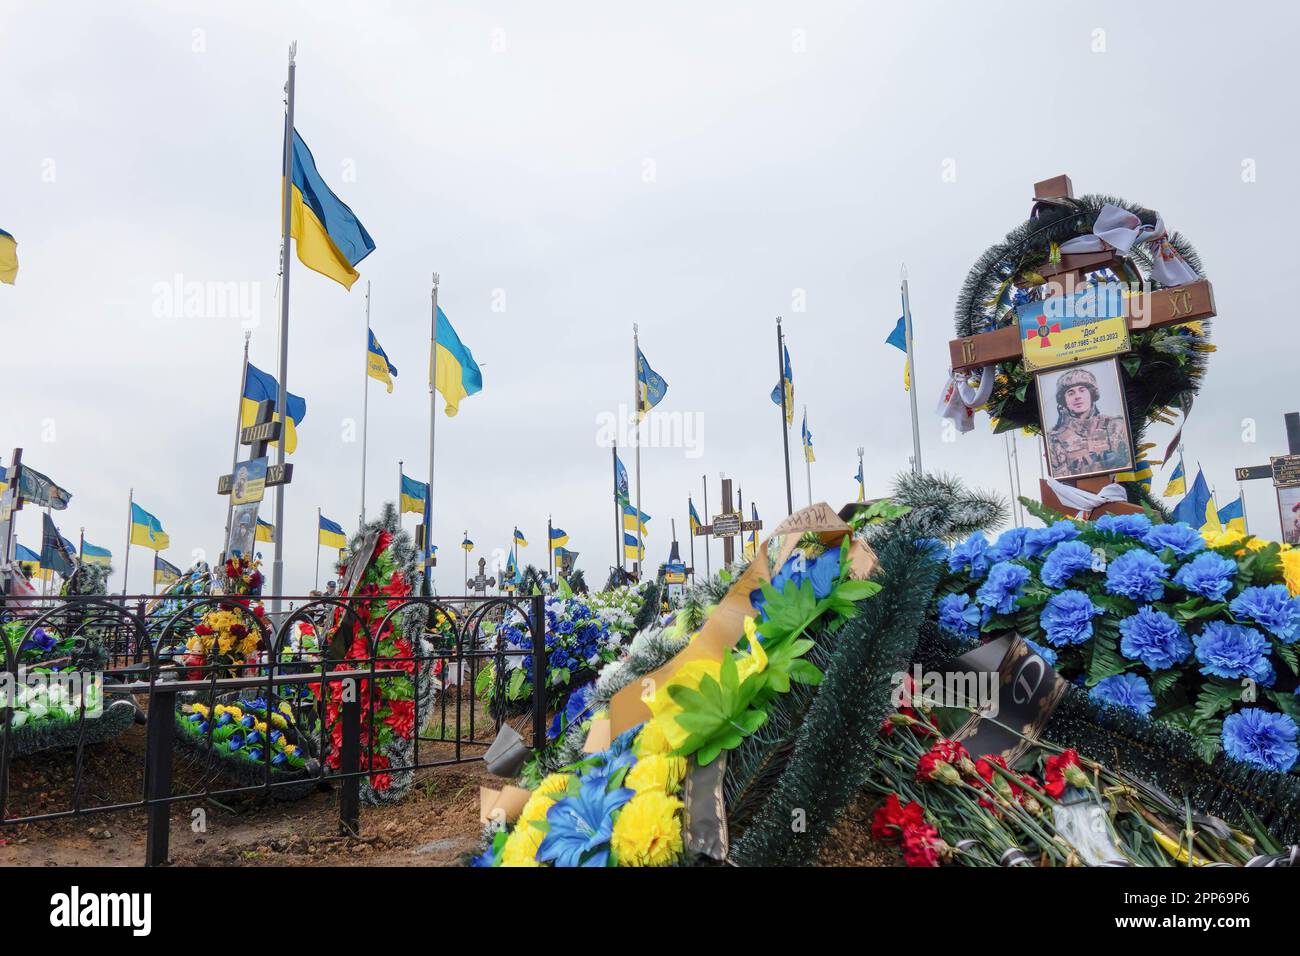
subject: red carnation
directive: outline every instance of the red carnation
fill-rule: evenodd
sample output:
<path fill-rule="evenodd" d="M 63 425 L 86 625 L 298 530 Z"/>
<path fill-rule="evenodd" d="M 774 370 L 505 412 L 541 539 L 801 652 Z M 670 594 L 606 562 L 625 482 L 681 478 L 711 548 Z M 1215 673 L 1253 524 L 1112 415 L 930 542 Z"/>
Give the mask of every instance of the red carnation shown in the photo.
<path fill-rule="evenodd" d="M 938 836 L 938 831 L 933 827 L 923 824 L 905 829 L 903 836 L 903 852 L 905 864 L 912 867 L 938 867 L 940 863 L 940 851 L 947 849 L 946 844 Z"/>
<path fill-rule="evenodd" d="M 1049 758 L 1046 762 L 1044 773 L 1045 786 L 1044 791 L 1054 799 L 1060 799 L 1067 785 L 1086 788 L 1090 785 L 1090 780 L 1080 764 L 1077 752 L 1071 748 Z"/>
<path fill-rule="evenodd" d="M 392 540 L 393 534 L 384 528 L 378 535 L 374 552 L 375 557 L 387 550 Z"/>
<path fill-rule="evenodd" d="M 897 842 L 902 839 L 905 831 L 910 828 L 922 825 L 924 821 L 924 809 L 919 802 L 911 801 L 905 806 L 901 805 L 897 793 L 891 793 L 874 814 L 871 830 L 872 837 L 883 842 Z"/>
<path fill-rule="evenodd" d="M 961 783 L 961 772 L 974 773 L 974 767 L 964 747 L 958 742 L 940 738 L 918 762 L 916 778 L 921 781 L 929 781 L 952 785 Z"/>

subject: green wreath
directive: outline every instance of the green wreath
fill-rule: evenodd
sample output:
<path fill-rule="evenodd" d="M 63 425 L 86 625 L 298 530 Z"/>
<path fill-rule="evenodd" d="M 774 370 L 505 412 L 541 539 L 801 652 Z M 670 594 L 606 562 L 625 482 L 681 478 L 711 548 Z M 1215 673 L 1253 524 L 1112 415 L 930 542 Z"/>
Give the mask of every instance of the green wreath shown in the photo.
<path fill-rule="evenodd" d="M 1014 324 L 1017 286 L 1045 284 L 1040 271 L 1052 260 L 1059 245 L 1078 236 L 1091 235 L 1097 215 L 1105 204 L 1114 204 L 1136 215 L 1144 225 L 1156 222 L 1156 212 L 1104 194 L 1038 203 L 1031 218 L 1010 232 L 1004 241 L 988 249 L 977 261 L 963 283 L 957 302 L 955 328 L 960 338 Z M 1140 444 L 1149 422 L 1172 423 L 1175 409 L 1188 410 L 1205 374 L 1208 353 L 1215 351 L 1209 340 L 1209 320 L 1132 332 L 1132 351 L 1120 358 L 1134 442 Z M 1042 429 L 1033 375 L 1019 358 L 998 363 L 994 387 L 987 406 L 996 433 L 1022 428 L 1039 435 Z M 1162 285 L 1152 276 L 1150 252 L 1139 242 L 1121 262 L 1116 274 L 1121 281 L 1158 290 Z M 1168 240 L 1198 276 L 1205 277 L 1198 253 L 1186 238 L 1174 232 Z"/>

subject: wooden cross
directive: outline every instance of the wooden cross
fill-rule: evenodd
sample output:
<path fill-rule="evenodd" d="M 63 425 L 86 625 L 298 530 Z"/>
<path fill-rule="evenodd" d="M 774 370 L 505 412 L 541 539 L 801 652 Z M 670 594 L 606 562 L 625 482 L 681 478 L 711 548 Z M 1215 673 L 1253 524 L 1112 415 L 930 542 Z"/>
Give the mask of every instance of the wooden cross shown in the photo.
<path fill-rule="evenodd" d="M 1215 316 L 1215 307 L 1212 285 L 1203 279 L 1190 284 L 1124 298 L 1130 330 L 1184 323 Z M 950 361 L 954 372 L 967 371 L 987 365 L 1018 358 L 1022 353 L 1020 331 L 1016 322 L 998 329 L 956 339 L 950 341 Z M 1068 289 L 1080 285 L 1083 274 L 1106 268 L 1117 269 L 1122 259 L 1114 249 L 1098 252 L 1062 254 L 1060 264 L 1045 264 L 1038 273 L 1049 282 L 1049 297 L 1062 294 Z M 1035 200 L 1040 201 L 1074 198 L 1069 177 L 1063 175 L 1035 184 Z"/>
<path fill-rule="evenodd" d="M 1288 444 L 1288 454 L 1284 456 L 1275 456 L 1270 458 L 1270 463 L 1265 465 L 1245 466 L 1235 468 L 1235 477 L 1237 481 L 1271 478 L 1276 486 L 1291 485 L 1300 482 L 1300 412 L 1291 412 L 1284 415 Z"/>
<path fill-rule="evenodd" d="M 495 585 L 496 582 L 494 577 L 485 576 L 485 571 L 486 559 L 481 557 L 478 561 L 478 572 L 475 577 L 467 580 L 466 585 L 469 589 L 481 596 L 485 595 L 488 587 Z"/>
<path fill-rule="evenodd" d="M 280 439 L 282 428 L 282 422 L 274 420 L 274 401 L 267 400 L 259 403 L 256 417 L 254 423 L 241 429 L 240 436 L 240 444 L 250 446 L 250 458 L 259 458 L 267 455 L 269 443 Z M 288 462 L 282 465 L 268 464 L 265 483 L 267 487 L 290 483 L 292 479 L 293 465 Z M 233 486 L 234 474 L 219 475 L 217 493 L 221 495 L 229 495 Z"/>
<path fill-rule="evenodd" d="M 732 538 L 748 531 L 757 531 L 762 529 L 762 520 L 745 520 L 741 511 L 733 511 L 732 480 L 724 477 L 721 482 L 722 490 L 722 511 L 713 518 L 711 523 L 698 526 L 694 532 L 695 536 L 711 536 L 722 539 L 724 555 L 724 565 L 731 565 L 734 559 L 734 544 Z"/>

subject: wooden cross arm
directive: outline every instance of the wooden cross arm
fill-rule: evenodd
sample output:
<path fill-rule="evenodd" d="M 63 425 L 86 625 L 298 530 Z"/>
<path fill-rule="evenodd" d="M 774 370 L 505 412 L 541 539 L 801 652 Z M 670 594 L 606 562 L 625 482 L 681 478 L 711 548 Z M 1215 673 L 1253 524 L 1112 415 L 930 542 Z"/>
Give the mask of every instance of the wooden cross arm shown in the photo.
<path fill-rule="evenodd" d="M 1137 296 L 1125 297 L 1128 325 L 1131 330 L 1182 323 L 1210 317 L 1216 315 L 1212 285 L 1208 280 L 1202 279 L 1195 283 L 1141 294 L 1146 306 L 1140 312 L 1134 307 Z M 986 365 L 1018 358 L 1022 354 L 1019 327 L 1013 324 L 995 330 L 950 341 L 950 362 L 954 371 L 970 370 Z"/>

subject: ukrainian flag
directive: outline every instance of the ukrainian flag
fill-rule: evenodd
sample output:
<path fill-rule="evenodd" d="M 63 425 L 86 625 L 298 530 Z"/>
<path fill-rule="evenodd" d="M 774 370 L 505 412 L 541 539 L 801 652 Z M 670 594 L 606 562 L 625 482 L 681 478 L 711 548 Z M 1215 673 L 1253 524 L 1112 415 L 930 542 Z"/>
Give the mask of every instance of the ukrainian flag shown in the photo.
<path fill-rule="evenodd" d="M 15 561 L 34 578 L 41 580 L 49 580 L 52 576 L 50 571 L 41 567 L 39 554 L 16 542 Z"/>
<path fill-rule="evenodd" d="M 318 544 L 343 550 L 347 544 L 347 538 L 342 528 L 339 524 L 320 515 L 318 533 Z"/>
<path fill-rule="evenodd" d="M 0 463 L 0 495 L 8 488 L 7 475 L 7 467 Z"/>
<path fill-rule="evenodd" d="M 399 514 L 406 513 L 424 514 L 428 490 L 427 483 L 417 481 L 401 474 L 401 497 L 399 505 Z"/>
<path fill-rule="evenodd" d="M 331 191 L 319 174 L 309 149 L 295 129 L 293 133 L 292 160 L 292 192 L 290 200 L 290 234 L 296 240 L 298 259 L 307 267 L 339 282 L 349 289 L 359 276 L 354 267 L 375 249 L 374 242 L 349 207 Z"/>
<path fill-rule="evenodd" d="M 1214 508 L 1211 494 L 1202 471 L 1199 470 L 1190 490 L 1173 510 L 1174 521 L 1188 524 L 1195 528 L 1199 529 L 1208 524 L 1217 522 L 1217 513 Z M 1215 522 L 1211 522 L 1209 514 L 1214 514 Z"/>
<path fill-rule="evenodd" d="M 133 502 L 131 506 L 131 519 L 132 523 L 130 543 L 147 547 L 159 551 L 169 547 L 169 536 L 164 532 L 158 519 Z"/>
<path fill-rule="evenodd" d="M 693 537 L 702 524 L 692 501 L 688 497 L 689 515 L 689 521 L 690 531 Z"/>
<path fill-rule="evenodd" d="M 472 540 L 467 537 L 466 536 L 461 545 L 462 549 L 467 552 L 471 552 L 474 548 L 474 544 Z"/>
<path fill-rule="evenodd" d="M 449 417 L 456 416 L 460 400 L 482 390 L 481 372 L 470 350 L 465 347 L 443 311 L 438 307 L 435 334 L 436 352 L 431 356 L 430 382 L 443 396 L 446 403 L 445 414 Z"/>
<path fill-rule="evenodd" d="M 794 396 L 791 364 L 788 347 L 783 345 L 784 357 L 784 364 L 781 379 L 771 392 L 771 400 L 778 406 L 782 405 L 782 395 L 784 390 L 785 413 L 786 427 L 792 426 Z"/>
<path fill-rule="evenodd" d="M 274 409 L 278 394 L 278 384 L 275 378 L 248 363 L 246 367 L 245 382 L 241 405 L 241 425 L 246 427 L 255 423 L 259 404 L 263 401 L 271 401 Z M 286 453 L 293 453 L 296 449 L 297 440 L 296 429 L 306 417 L 306 400 L 286 391 L 286 402 L 288 409 L 288 420 L 284 425 Z M 277 408 L 272 420 L 282 420 Z"/>
<path fill-rule="evenodd" d="M 1245 521 L 1244 503 L 1240 494 L 1237 499 L 1218 509 L 1217 516 L 1221 525 L 1229 530 L 1239 531 L 1244 534 L 1246 532 Z"/>
<path fill-rule="evenodd" d="M 274 543 L 274 526 L 270 523 L 258 517 L 256 527 L 255 540 L 266 541 L 264 542 Z"/>
<path fill-rule="evenodd" d="M 647 526 L 651 516 L 644 512 L 639 512 L 633 505 L 624 503 L 623 508 L 623 524 L 625 529 L 631 531 L 638 531 L 643 536 L 648 533 Z"/>
<path fill-rule="evenodd" d="M 886 343 L 894 346 L 907 354 L 906 331 L 906 321 L 905 316 L 900 316 L 894 329 L 886 339 Z M 905 360 L 904 384 L 906 390 L 910 390 L 910 363 Z"/>
<path fill-rule="evenodd" d="M 661 402 L 666 394 L 667 384 L 665 380 L 649 366 L 643 353 L 637 348 L 638 415 L 642 418 L 655 406 Z"/>
<path fill-rule="evenodd" d="M 625 557 L 634 560 L 644 560 L 644 548 L 639 546 L 637 538 L 633 535 L 625 532 L 623 536 Z"/>
<path fill-rule="evenodd" d="M 1136 483 L 1149 490 L 1153 477 L 1153 470 L 1149 462 L 1144 459 L 1139 459 L 1133 471 L 1115 474 L 1115 482 Z"/>
<path fill-rule="evenodd" d="M 865 486 L 862 461 L 861 460 L 855 478 L 859 485 L 858 502 L 865 502 Z"/>
<path fill-rule="evenodd" d="M 0 228 L 0 282 L 14 285 L 18 267 L 18 262 L 16 252 L 16 241 L 12 235 Z"/>
<path fill-rule="evenodd" d="M 1182 462 L 1180 461 L 1173 473 L 1163 493 L 1162 497 L 1171 497 L 1181 494 L 1186 494 L 1186 483 L 1184 470 Z"/>
<path fill-rule="evenodd" d="M 516 528 L 514 531 L 514 539 L 518 546 L 523 547 L 527 547 L 528 543 L 523 533 Z"/>
<path fill-rule="evenodd" d="M 183 572 L 178 568 L 159 556 L 155 554 L 154 569 L 154 586 L 158 588 L 169 584 L 179 579 Z"/>
<path fill-rule="evenodd" d="M 388 393 L 392 393 L 394 384 L 392 379 L 398 375 L 398 370 L 393 366 L 371 330 L 368 330 L 367 375 L 386 384 Z"/>
<path fill-rule="evenodd" d="M 566 544 L 569 538 L 566 532 L 558 528 L 552 528 L 550 531 L 550 542 L 552 550 L 559 550 Z"/>
<path fill-rule="evenodd" d="M 111 564 L 111 553 L 108 549 L 97 546 L 85 541 L 82 546 L 82 552 L 81 557 L 84 562 L 90 564 L 97 564 L 108 566 Z"/>
<path fill-rule="evenodd" d="M 743 556 L 750 559 L 756 557 L 758 544 L 757 537 L 757 529 L 750 532 L 748 539 L 744 545 L 743 550 Z M 758 521 L 759 517 L 755 505 L 751 502 L 751 512 L 753 521 Z"/>
<path fill-rule="evenodd" d="M 802 440 L 806 462 L 815 462 L 815 456 L 812 441 L 811 433 L 808 427 L 807 421 L 806 408 L 802 424 Z"/>

